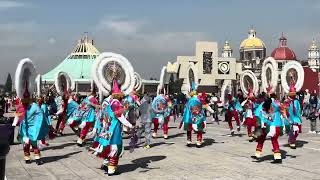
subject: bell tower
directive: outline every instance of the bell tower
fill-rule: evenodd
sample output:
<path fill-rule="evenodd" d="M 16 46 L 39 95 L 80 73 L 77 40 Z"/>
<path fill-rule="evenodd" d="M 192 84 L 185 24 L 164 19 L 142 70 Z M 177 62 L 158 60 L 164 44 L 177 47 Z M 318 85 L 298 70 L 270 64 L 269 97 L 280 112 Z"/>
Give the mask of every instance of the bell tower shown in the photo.
<path fill-rule="evenodd" d="M 320 70 L 320 60 L 319 49 L 316 44 L 315 41 L 316 40 L 313 40 L 311 45 L 310 46 L 308 50 L 308 64 L 311 69 L 316 72 L 319 72 Z"/>
<path fill-rule="evenodd" d="M 223 46 L 222 53 L 222 57 L 225 58 L 230 58 L 234 55 L 233 54 L 232 55 L 233 51 L 231 47 L 232 46 L 230 46 L 228 41 L 225 41 L 224 48 Z"/>

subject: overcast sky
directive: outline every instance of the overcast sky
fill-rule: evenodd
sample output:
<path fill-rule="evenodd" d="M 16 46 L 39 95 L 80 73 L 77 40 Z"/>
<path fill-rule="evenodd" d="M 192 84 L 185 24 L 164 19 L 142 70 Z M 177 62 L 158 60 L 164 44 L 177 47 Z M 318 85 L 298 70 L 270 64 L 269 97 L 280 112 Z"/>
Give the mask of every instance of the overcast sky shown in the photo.
<path fill-rule="evenodd" d="M 314 37 L 319 44 L 320 14 L 320 0 L 257 0 L 253 1 L 245 0 L 143 0 L 136 1 L 132 0 L 101 1 L 97 0 L 80 0 L 6 1 L 0 1 L 0 83 L 3 84 L 8 72 L 13 75 L 18 62 L 22 58 L 28 57 L 32 59 L 40 73 L 45 73 L 61 62 L 72 50 L 85 31 L 89 32 L 89 36 L 94 39 L 97 49 L 101 52 L 110 51 L 122 54 L 130 60 L 137 72 L 147 79 L 159 76 L 161 67 L 169 61 L 175 61 L 177 55 L 193 55 L 196 40 L 217 41 L 220 49 L 225 39 L 229 41 L 235 52 L 235 57 L 239 56 L 238 50 L 241 41 L 247 37 L 247 33 L 252 25 L 256 30 L 258 37 L 264 41 L 267 47 L 267 52 L 269 56 L 273 49 L 278 46 L 278 39 L 282 31 L 288 39 L 288 46 L 294 50 L 299 59 L 307 59 L 307 50 Z"/>

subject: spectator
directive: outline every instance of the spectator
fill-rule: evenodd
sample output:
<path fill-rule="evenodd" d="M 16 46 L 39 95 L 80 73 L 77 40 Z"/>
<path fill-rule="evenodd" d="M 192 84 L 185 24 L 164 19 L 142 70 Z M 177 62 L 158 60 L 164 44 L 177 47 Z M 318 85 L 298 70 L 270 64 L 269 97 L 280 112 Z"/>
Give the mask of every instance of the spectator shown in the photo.
<path fill-rule="evenodd" d="M 213 116 L 213 120 L 217 122 L 219 125 L 218 112 L 219 114 L 218 107 L 218 98 L 215 93 L 212 93 L 212 96 L 210 100 L 210 105 L 211 107 L 214 111 Z"/>
<path fill-rule="evenodd" d="M 303 114 L 302 112 L 303 116 L 304 116 L 308 117 L 310 108 L 310 94 L 308 89 L 305 90 L 305 95 L 303 101 Z"/>
<path fill-rule="evenodd" d="M 313 105 L 310 110 L 309 116 L 307 117 L 310 121 L 310 129 L 309 133 L 315 133 L 313 134 L 317 133 L 317 125 L 316 121 L 319 115 L 319 113 L 317 109 L 317 107 L 313 107 Z M 319 131 L 318 134 L 320 134 Z"/>

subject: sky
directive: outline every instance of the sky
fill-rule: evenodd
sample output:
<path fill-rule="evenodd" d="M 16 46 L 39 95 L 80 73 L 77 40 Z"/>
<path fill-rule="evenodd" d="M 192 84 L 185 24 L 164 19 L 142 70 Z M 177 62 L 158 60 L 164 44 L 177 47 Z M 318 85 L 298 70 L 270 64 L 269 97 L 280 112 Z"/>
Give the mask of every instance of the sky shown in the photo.
<path fill-rule="evenodd" d="M 72 51 L 78 40 L 83 36 L 84 32 L 88 32 L 90 38 L 94 39 L 95 45 L 100 52 L 113 52 L 122 54 L 129 59 L 135 70 L 146 79 L 153 77 L 159 78 L 161 67 L 169 61 L 174 62 L 179 55 L 195 55 L 195 41 L 213 41 L 218 42 L 218 47 L 222 48 L 224 41 L 228 40 L 233 48 L 235 57 L 239 57 L 239 45 L 247 36 L 248 31 L 252 26 L 257 32 L 257 36 L 265 42 L 267 49 L 267 55 L 271 54 L 272 50 L 278 46 L 278 39 L 283 31 L 288 40 L 288 46 L 295 51 L 298 59 L 307 59 L 307 50 L 313 38 L 319 46 L 320 36 L 319 32 L 320 26 L 320 0 L 238 0 L 126 0 L 107 0 L 103 1 L 97 0 L 46 0 L 38 1 L 34 0 L 18 1 L 0 0 L 0 84 L 4 83 L 9 72 L 13 77 L 18 62 L 22 59 L 28 57 L 33 61 L 39 73 L 46 73 L 60 63 Z"/>

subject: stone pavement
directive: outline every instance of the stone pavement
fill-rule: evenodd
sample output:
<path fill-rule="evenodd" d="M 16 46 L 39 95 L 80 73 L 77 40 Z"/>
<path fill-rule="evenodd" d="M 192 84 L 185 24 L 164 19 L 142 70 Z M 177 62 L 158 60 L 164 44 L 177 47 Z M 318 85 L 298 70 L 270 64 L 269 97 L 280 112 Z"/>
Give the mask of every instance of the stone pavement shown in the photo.
<path fill-rule="evenodd" d="M 168 141 L 161 138 L 154 139 L 152 149 L 146 150 L 141 147 L 137 148 L 133 153 L 126 151 L 124 155 L 120 160 L 119 170 L 121 174 L 117 176 L 109 177 L 100 169 L 102 160 L 89 153 L 85 147 L 78 147 L 76 144 L 77 137 L 67 127 L 65 136 L 57 138 L 50 142 L 50 146 L 42 152 L 43 159 L 45 164 L 38 166 L 34 163 L 28 165 L 24 163 L 23 158 L 22 145 L 13 145 L 7 157 L 7 161 L 6 172 L 8 180 L 34 179 L 49 180 L 66 180 L 89 179 L 93 180 L 104 179 L 115 179 L 119 180 L 124 179 L 128 180 L 133 179 L 137 179 L 141 180 L 146 179 L 194 180 L 201 179 L 253 179 L 257 180 L 262 179 L 320 179 L 320 135 L 314 134 L 308 134 L 309 128 L 309 121 L 304 120 L 303 134 L 299 136 L 298 147 L 295 151 L 287 147 L 287 136 L 282 136 L 280 141 L 282 152 L 284 159 L 282 164 L 271 164 L 273 158 L 271 142 L 266 140 L 264 151 L 264 161 L 258 163 L 250 157 L 254 155 L 256 143 L 251 143 L 247 141 L 244 127 L 236 137 L 228 137 L 229 130 L 226 122 L 220 122 L 220 126 L 215 123 L 208 123 L 207 133 L 204 135 L 205 147 L 199 149 L 195 147 L 190 148 L 185 146 L 186 138 L 186 134 L 181 130 L 177 128 L 179 123 L 170 122 L 169 137 Z M 128 145 L 128 140 L 125 140 L 123 144 Z M 197 135 L 193 135 L 194 140 Z"/>

